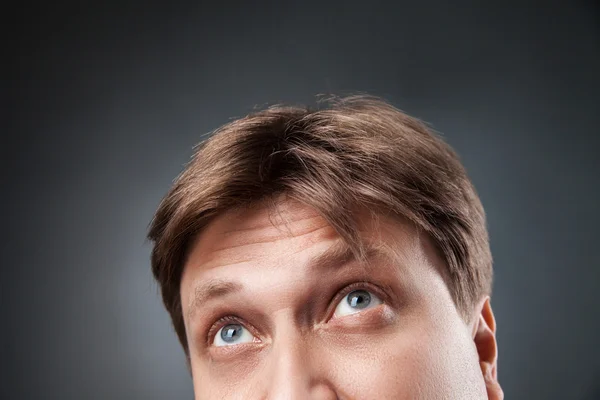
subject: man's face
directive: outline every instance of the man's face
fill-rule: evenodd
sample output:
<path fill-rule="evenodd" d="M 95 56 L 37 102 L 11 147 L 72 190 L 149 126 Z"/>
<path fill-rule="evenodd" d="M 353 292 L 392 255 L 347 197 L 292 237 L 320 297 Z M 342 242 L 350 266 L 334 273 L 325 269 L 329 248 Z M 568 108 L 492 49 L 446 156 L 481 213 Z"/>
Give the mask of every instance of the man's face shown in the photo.
<path fill-rule="evenodd" d="M 378 224 L 361 215 L 361 232 L 371 246 L 369 263 L 361 264 L 352 258 L 334 229 L 312 209 L 287 199 L 274 214 L 261 205 L 242 212 L 230 212 L 213 220 L 194 243 L 185 265 L 181 283 L 181 297 L 190 355 L 195 395 L 199 399 L 483 399 L 487 396 L 472 325 L 466 324 L 458 314 L 443 277 L 444 264 L 428 239 L 410 224 L 381 218 Z"/>

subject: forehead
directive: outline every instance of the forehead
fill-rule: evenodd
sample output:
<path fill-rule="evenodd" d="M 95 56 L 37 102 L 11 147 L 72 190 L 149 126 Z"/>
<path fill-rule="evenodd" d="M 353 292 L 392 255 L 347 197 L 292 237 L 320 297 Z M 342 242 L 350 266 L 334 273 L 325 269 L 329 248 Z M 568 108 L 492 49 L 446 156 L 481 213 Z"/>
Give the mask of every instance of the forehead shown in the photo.
<path fill-rule="evenodd" d="M 339 236 L 336 231 L 314 209 L 292 201 L 277 203 L 277 208 L 272 209 L 262 204 L 256 204 L 241 210 L 231 210 L 216 218 L 204 229 L 194 242 L 186 264 L 202 265 L 204 269 L 237 263 L 252 259 L 257 259 L 272 255 L 270 251 L 266 253 L 264 249 L 271 249 L 275 251 L 280 247 L 284 246 L 290 251 L 290 247 L 299 251 L 304 247 L 316 242 L 336 240 Z"/>
<path fill-rule="evenodd" d="M 182 281 L 191 269 L 197 278 L 199 272 L 212 270 L 218 267 L 249 263 L 254 265 L 269 263 L 265 260 L 281 259 L 285 265 L 292 255 L 297 263 L 310 259 L 311 255 L 323 251 L 342 239 L 337 231 L 314 209 L 292 199 L 286 198 L 277 202 L 273 208 L 263 203 L 256 203 L 242 209 L 231 210 L 220 215 L 210 222 L 194 241 L 185 263 Z M 400 218 L 391 219 L 372 213 L 367 210 L 357 210 L 354 215 L 358 224 L 359 234 L 366 245 L 387 249 L 395 259 L 413 262 L 415 257 L 421 258 L 432 247 L 426 235 L 421 235 L 414 225 Z"/>

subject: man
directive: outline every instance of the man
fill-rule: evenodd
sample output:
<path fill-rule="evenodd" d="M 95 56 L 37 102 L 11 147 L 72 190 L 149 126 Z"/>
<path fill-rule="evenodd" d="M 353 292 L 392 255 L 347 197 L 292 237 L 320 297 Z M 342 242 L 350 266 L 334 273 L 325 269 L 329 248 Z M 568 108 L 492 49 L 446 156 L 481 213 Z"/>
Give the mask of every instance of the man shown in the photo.
<path fill-rule="evenodd" d="M 373 96 L 352 96 L 333 100 L 328 108 L 313 110 L 296 107 L 275 106 L 224 125 L 200 145 L 194 157 L 160 205 L 148 235 L 154 243 L 151 265 L 191 369 L 196 399 L 503 399 L 497 379 L 496 325 L 491 307 L 492 263 L 483 208 L 456 154 L 423 124 Z"/>

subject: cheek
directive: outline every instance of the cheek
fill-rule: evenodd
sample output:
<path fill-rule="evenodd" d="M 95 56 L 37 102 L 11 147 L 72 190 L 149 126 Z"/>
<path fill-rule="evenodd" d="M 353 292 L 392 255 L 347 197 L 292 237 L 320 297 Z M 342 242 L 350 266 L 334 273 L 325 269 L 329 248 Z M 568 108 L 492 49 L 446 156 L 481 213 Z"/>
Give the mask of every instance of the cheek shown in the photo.
<path fill-rule="evenodd" d="M 350 341 L 343 347 L 330 347 L 327 352 L 327 358 L 330 362 L 333 375 L 331 379 L 339 387 L 347 390 L 347 394 L 352 398 L 370 399 L 374 398 L 415 399 L 423 398 L 425 389 L 435 384 L 439 378 L 434 372 L 435 352 L 431 350 L 426 338 L 416 338 L 409 334 L 403 334 L 390 337 L 372 337 L 360 344 Z"/>
<path fill-rule="evenodd" d="M 268 381 L 261 372 L 263 366 L 260 355 L 255 354 L 239 358 L 225 364 L 215 363 L 211 361 L 207 362 L 192 360 L 192 374 L 195 399 L 226 399 L 241 400 L 257 398 L 257 394 L 265 391 L 263 387 Z"/>
<path fill-rule="evenodd" d="M 331 346 L 324 351 L 332 372 L 331 380 L 344 389 L 350 398 L 438 399 L 447 398 L 476 399 L 486 398 L 476 353 L 470 344 L 468 334 L 465 338 L 465 331 L 460 329 L 417 329 L 389 335 L 370 337 L 367 341 L 347 340 L 345 346 Z"/>

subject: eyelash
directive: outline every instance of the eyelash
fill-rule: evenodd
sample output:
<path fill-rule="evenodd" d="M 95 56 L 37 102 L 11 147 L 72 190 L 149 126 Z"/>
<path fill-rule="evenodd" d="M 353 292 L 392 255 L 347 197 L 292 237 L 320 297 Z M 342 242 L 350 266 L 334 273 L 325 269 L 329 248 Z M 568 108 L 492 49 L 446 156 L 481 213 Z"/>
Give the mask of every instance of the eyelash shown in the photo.
<path fill-rule="evenodd" d="M 341 289 L 335 292 L 335 294 L 331 299 L 327 311 L 328 319 L 330 319 L 339 301 L 353 291 L 362 289 L 372 292 L 380 298 L 383 304 L 387 304 L 385 293 L 375 285 L 369 282 L 364 281 L 348 284 Z M 242 325 L 245 329 L 249 329 L 254 334 L 255 330 L 252 326 L 238 317 L 231 315 L 226 315 L 216 320 L 207 333 L 207 342 L 208 346 L 211 346 L 217 332 L 226 325 L 233 323 Z"/>

